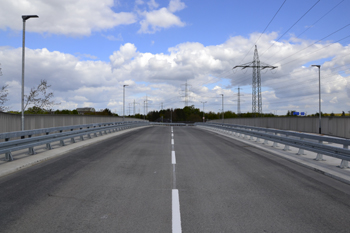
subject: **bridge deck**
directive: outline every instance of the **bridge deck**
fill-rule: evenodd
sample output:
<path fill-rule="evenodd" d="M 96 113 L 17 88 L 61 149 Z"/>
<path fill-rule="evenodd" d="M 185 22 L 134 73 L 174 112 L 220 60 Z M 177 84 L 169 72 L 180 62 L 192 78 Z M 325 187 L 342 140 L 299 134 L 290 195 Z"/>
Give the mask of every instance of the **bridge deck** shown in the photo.
<path fill-rule="evenodd" d="M 179 230 L 188 232 L 346 232 L 348 227 L 344 220 L 350 218 L 350 186 L 252 146 L 212 132 L 202 130 L 195 127 L 173 127 L 173 133 L 170 127 L 146 127 L 113 136 L 94 144 L 76 149 L 58 157 L 0 178 L 0 223 L 2 232 L 169 232 Z M 178 191 L 178 206 L 174 205 L 174 190 Z M 180 213 L 177 217 L 176 207 Z"/>

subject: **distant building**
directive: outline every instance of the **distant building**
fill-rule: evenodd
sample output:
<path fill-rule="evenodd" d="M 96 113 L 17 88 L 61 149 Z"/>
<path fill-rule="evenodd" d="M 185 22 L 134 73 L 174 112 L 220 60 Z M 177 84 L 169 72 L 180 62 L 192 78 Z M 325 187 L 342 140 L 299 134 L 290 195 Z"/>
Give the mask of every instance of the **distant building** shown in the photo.
<path fill-rule="evenodd" d="M 94 112 L 95 112 L 95 109 L 90 107 L 86 107 L 84 108 L 79 108 L 75 109 L 77 110 L 79 115 L 84 115 L 85 113 Z"/>

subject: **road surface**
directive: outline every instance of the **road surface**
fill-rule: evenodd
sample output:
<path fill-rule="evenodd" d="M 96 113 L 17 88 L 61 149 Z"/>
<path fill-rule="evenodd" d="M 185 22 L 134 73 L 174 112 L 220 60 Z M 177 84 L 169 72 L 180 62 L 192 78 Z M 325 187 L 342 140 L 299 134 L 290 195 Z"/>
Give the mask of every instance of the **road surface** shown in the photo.
<path fill-rule="evenodd" d="M 187 232 L 349 232 L 348 219 L 350 219 L 350 186 L 281 158 L 232 139 L 194 127 L 172 127 L 157 126 L 135 130 L 74 151 L 0 179 L 0 232 L 174 232 L 178 231 Z"/>

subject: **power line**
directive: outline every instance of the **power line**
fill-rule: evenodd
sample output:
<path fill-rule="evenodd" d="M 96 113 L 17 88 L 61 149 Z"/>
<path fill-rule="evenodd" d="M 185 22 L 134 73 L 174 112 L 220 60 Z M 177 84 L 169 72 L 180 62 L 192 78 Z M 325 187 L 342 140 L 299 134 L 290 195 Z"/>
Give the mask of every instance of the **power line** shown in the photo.
<path fill-rule="evenodd" d="M 332 11 L 343 2 L 346 0 L 343 0 L 340 2 L 325 14 L 315 22 L 311 25 L 313 26 L 315 25 L 321 20 Z M 303 32 L 298 35 L 297 34 L 297 38 L 304 33 L 310 29 L 312 27 L 308 27 L 308 28 L 303 31 Z"/>
<path fill-rule="evenodd" d="M 286 57 L 279 61 L 274 63 L 275 64 L 284 60 L 290 57 L 295 55 L 295 54 L 299 53 L 304 50 L 321 41 L 334 34 L 340 31 L 349 26 L 350 26 L 350 24 L 348 24 L 343 27 L 331 33 L 319 40 L 300 50 L 293 54 L 287 57 Z M 350 36 L 348 36 L 344 38 L 342 39 L 344 39 L 348 37 Z"/>
<path fill-rule="evenodd" d="M 311 25 L 313 26 L 315 25 L 321 20 L 332 11 L 344 1 L 346 0 L 343 0 L 340 2 L 325 14 L 322 16 L 316 21 Z M 300 38 L 298 37 L 307 31 L 311 28 L 312 28 L 311 26 L 309 27 L 303 31 L 303 32 L 296 36 L 296 38 Z M 266 59 L 269 60 L 273 57 L 278 53 L 280 52 L 282 48 L 281 47 L 278 51 L 268 58 Z"/>
<path fill-rule="evenodd" d="M 274 19 L 281 9 L 287 0 L 285 0 L 281 5 L 273 17 L 263 31 L 250 49 L 239 63 L 241 63 L 246 57 L 250 52 L 251 50 L 254 46 L 255 45 L 257 45 L 257 43 L 261 37 L 267 29 L 268 27 Z"/>
<path fill-rule="evenodd" d="M 276 42 L 280 40 L 283 36 L 293 28 L 299 21 L 313 9 L 320 1 L 321 0 L 318 0 L 312 7 L 308 9 L 308 11 L 303 14 L 294 24 L 275 41 L 274 42 L 270 47 L 261 54 L 261 56 L 272 47 L 274 46 Z"/>

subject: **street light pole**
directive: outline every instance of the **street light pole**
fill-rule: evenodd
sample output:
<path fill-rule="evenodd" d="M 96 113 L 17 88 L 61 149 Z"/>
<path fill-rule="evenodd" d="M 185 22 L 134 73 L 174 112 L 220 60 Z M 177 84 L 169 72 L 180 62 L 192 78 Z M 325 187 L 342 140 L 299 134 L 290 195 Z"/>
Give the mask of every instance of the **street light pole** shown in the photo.
<path fill-rule="evenodd" d="M 318 67 L 319 71 L 319 134 L 321 134 L 321 86 L 320 73 L 320 69 L 321 65 L 310 65 L 313 67 Z"/>
<path fill-rule="evenodd" d="M 224 94 L 219 94 L 222 95 L 222 123 L 224 123 Z"/>
<path fill-rule="evenodd" d="M 123 85 L 123 123 L 125 120 L 125 87 L 129 85 Z"/>
<path fill-rule="evenodd" d="M 204 111 L 204 104 L 208 102 L 207 101 L 203 102 L 201 100 L 201 103 L 203 103 L 203 122 L 205 122 Z"/>
<path fill-rule="evenodd" d="M 23 31 L 22 48 L 22 83 L 21 100 L 21 110 L 22 114 L 21 125 L 21 130 L 24 131 L 24 77 L 25 59 L 25 22 L 30 18 L 38 18 L 38 16 L 36 15 L 22 15 L 23 25 Z"/>

